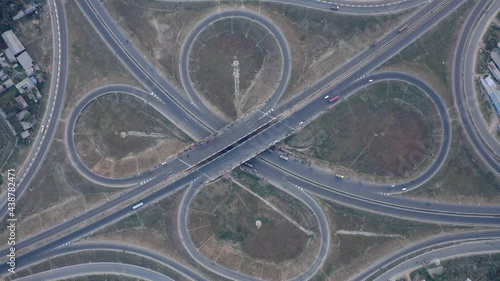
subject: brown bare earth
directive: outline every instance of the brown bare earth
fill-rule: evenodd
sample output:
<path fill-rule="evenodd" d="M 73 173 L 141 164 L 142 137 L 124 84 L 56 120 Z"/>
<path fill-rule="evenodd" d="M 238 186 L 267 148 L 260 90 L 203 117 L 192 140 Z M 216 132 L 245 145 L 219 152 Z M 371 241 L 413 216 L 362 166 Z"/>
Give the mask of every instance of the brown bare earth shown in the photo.
<path fill-rule="evenodd" d="M 84 163 L 91 169 L 100 174 L 115 177 L 122 177 L 134 175 L 151 168 L 164 161 L 164 159 L 182 150 L 191 140 L 163 116 L 155 112 L 154 108 L 146 104 L 141 100 L 126 94 L 109 94 L 93 101 L 83 110 L 77 122 L 75 130 L 75 141 L 79 155 Z M 156 153 L 156 148 L 161 148 L 161 153 Z"/>
<path fill-rule="evenodd" d="M 284 142 L 301 154 L 320 159 L 324 161 L 340 165 L 357 172 L 387 177 L 401 177 L 410 175 L 425 167 L 423 163 L 427 164 L 432 153 L 440 141 L 439 135 L 440 127 L 436 110 L 432 102 L 418 89 L 405 83 L 400 82 L 376 83 L 345 100 L 306 127 L 297 134 L 288 139 Z"/>
<path fill-rule="evenodd" d="M 255 196 L 241 188 L 241 186 L 225 178 L 205 187 L 198 193 L 190 207 L 188 224 L 189 223 L 191 239 L 203 254 L 216 262 L 255 277 L 260 277 L 270 280 L 280 280 L 282 270 L 288 271 L 287 277 L 293 277 L 300 273 L 299 268 L 306 269 L 312 262 L 319 246 L 316 242 L 317 237 L 310 237 L 265 204 Z M 282 192 L 273 187 L 265 187 L 265 194 L 256 191 L 259 187 L 253 178 L 245 178 L 242 174 L 237 174 L 239 180 L 243 181 L 252 191 L 257 193 L 275 206 L 284 206 Z M 208 206 L 202 201 L 210 201 L 210 206 L 216 205 L 216 209 L 210 213 L 205 211 L 211 211 L 202 206 Z M 310 218 L 300 221 L 307 229 L 314 219 Z M 255 224 L 256 219 L 262 220 L 262 227 L 258 230 Z M 294 209 L 278 208 L 283 212 L 293 218 L 288 211 Z M 297 202 L 293 202 L 294 208 L 298 208 Z M 263 268 L 261 261 L 266 261 Z M 275 204 L 280 201 L 282 205 Z"/>
<path fill-rule="evenodd" d="M 321 204 L 329 220 L 331 243 L 327 259 L 322 268 L 312 280 L 316 281 L 325 280 L 347 280 L 360 271 L 370 265 L 374 262 L 399 249 L 418 240 L 435 235 L 459 231 L 469 230 L 471 229 L 440 225 L 428 224 L 400 219 L 366 212 L 349 208 L 332 202 L 326 202 Z M 343 233 L 338 231 L 365 232 L 370 233 L 375 236 L 367 236 L 360 233 Z"/>
<path fill-rule="evenodd" d="M 229 18 L 218 21 L 207 27 L 200 33 L 190 55 L 190 73 L 198 91 L 210 104 L 226 114 L 230 119 L 234 119 L 245 111 L 264 101 L 274 92 L 271 90 L 255 92 L 256 85 L 266 84 L 272 86 L 277 84 L 280 75 L 281 61 L 280 53 L 277 44 L 267 30 L 256 23 L 242 18 Z M 235 94 L 235 89 L 232 64 L 236 58 L 239 62 L 239 94 Z M 274 77 L 274 81 L 267 81 L 270 76 Z"/>

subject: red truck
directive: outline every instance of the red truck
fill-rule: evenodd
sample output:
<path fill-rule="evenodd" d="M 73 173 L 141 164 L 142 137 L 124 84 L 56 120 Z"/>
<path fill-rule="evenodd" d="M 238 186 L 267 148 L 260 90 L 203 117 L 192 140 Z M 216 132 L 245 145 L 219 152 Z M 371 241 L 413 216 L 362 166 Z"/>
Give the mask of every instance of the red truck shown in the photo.
<path fill-rule="evenodd" d="M 340 95 L 337 95 L 335 96 L 330 99 L 329 100 L 330 103 L 332 103 L 336 101 L 340 98 Z"/>

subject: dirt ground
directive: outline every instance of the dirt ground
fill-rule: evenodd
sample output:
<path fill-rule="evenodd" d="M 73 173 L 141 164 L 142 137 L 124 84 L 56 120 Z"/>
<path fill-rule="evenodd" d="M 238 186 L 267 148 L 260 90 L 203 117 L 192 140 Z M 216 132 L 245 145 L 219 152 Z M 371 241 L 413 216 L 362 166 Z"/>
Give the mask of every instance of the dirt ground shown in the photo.
<path fill-rule="evenodd" d="M 212 105 L 232 120 L 245 113 L 244 108 L 249 109 L 261 103 L 271 95 L 273 91 L 262 91 L 256 92 L 254 85 L 263 85 L 265 80 L 269 80 L 269 75 L 275 76 L 276 80 L 272 81 L 271 87 L 277 84 L 280 74 L 281 58 L 279 49 L 267 30 L 256 23 L 242 18 L 228 18 L 216 22 L 210 26 L 206 27 L 198 37 L 196 47 L 192 49 L 190 56 L 190 73 L 198 91 Z M 235 94 L 235 89 L 232 64 L 236 57 L 239 62 L 239 95 Z M 267 69 L 271 67 L 272 71 Z"/>
<path fill-rule="evenodd" d="M 230 268 L 252 276 L 263 278 L 267 280 L 279 280 L 293 277 L 307 268 L 314 259 L 318 246 L 319 237 L 310 237 L 296 227 L 253 195 L 246 191 L 229 179 L 223 179 L 203 188 L 196 197 L 190 207 L 189 224 L 191 239 L 203 254 L 214 261 Z M 272 194 L 268 193 L 264 198 L 289 216 L 294 216 L 285 208 L 280 208 L 286 204 L 280 196 L 281 191 L 273 190 Z M 244 184 L 255 193 L 255 184 L 248 181 Z M 255 223 L 258 218 L 262 223 L 262 227 L 258 230 Z M 304 226 L 316 225 L 306 221 Z M 258 196 L 264 196 L 261 192 Z M 275 204 L 281 201 L 281 205 Z"/>
<path fill-rule="evenodd" d="M 439 266 L 443 268 L 443 273 L 432 276 L 427 272 L 427 269 L 438 268 L 435 266 L 429 266 L 415 271 L 410 274 L 411 277 L 406 279 L 409 281 L 416 281 L 425 279 L 428 280 L 465 280 L 469 278 L 471 280 L 479 280 L 492 281 L 498 279 L 499 275 L 498 269 L 500 261 L 500 254 L 492 254 L 490 255 L 475 255 L 445 260 L 440 260 L 441 265 Z"/>
<path fill-rule="evenodd" d="M 155 109 L 136 98 L 125 94 L 110 94 L 99 98 L 90 103 L 82 112 L 75 127 L 75 141 L 79 155 L 84 163 L 91 169 L 102 175 L 111 175 L 111 177 L 118 177 L 131 176 L 150 169 L 156 166 L 165 160 L 165 156 L 170 156 L 182 150 L 190 142 L 189 138 L 165 117 L 155 112 Z M 162 153 L 157 153 L 156 149 L 164 146 L 168 143 L 168 151 L 162 148 Z"/>
<path fill-rule="evenodd" d="M 349 98 L 333 109 L 324 114 L 298 133 L 287 139 L 285 143 L 300 154 L 343 166 L 356 174 L 361 173 L 398 179 L 413 174 L 416 169 L 425 169 L 424 160 L 430 156 L 431 147 L 438 146 L 439 139 L 433 137 L 436 131 L 441 129 L 437 119 L 437 111 L 431 101 L 418 89 L 408 84 L 401 82 L 383 82 L 371 85 Z"/>
<path fill-rule="evenodd" d="M 455 227 L 421 223 L 383 216 L 353 209 L 334 203 L 321 201 L 323 208 L 329 219 L 331 234 L 331 245 L 328 258 L 320 271 L 312 280 L 347 280 L 351 277 L 377 260 L 396 250 L 423 238 L 454 231 L 462 231 L 467 228 L 459 228 Z M 370 233 L 375 236 L 367 236 L 362 233 Z M 354 232 L 362 232 L 358 235 Z M 351 231 L 355 233 L 349 233 Z"/>
<path fill-rule="evenodd" d="M 180 80 L 178 77 L 178 61 L 179 51 L 184 39 L 187 35 L 200 19 L 215 8 L 215 4 L 210 2 L 196 3 L 171 3 L 154 1 L 118 0 L 105 0 L 104 3 L 113 17 L 129 36 L 134 43 L 155 65 L 165 76 L 169 80 L 175 83 L 181 88 Z"/>
<path fill-rule="evenodd" d="M 259 6 L 244 5 L 248 8 L 256 9 L 273 20 L 284 33 L 290 46 L 292 55 L 292 75 L 286 92 L 281 101 L 289 99 L 310 85 L 366 48 L 377 38 L 397 27 L 410 12 L 399 14 L 375 16 L 349 16 L 322 10 L 312 9 L 280 3 L 264 2 Z"/>

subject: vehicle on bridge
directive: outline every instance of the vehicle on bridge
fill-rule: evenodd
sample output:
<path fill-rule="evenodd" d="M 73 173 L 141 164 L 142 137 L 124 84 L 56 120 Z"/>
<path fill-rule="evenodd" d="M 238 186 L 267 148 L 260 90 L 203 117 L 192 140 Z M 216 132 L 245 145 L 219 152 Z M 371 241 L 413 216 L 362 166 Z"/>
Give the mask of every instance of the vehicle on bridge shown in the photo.
<path fill-rule="evenodd" d="M 406 24 L 401 27 L 400 28 L 398 31 L 398 33 L 400 33 L 404 31 L 408 28 L 408 24 Z"/>
<path fill-rule="evenodd" d="M 135 210 L 143 206 L 144 204 L 145 203 L 141 202 L 137 204 L 132 207 L 133 210 Z"/>
<path fill-rule="evenodd" d="M 340 95 L 337 95 L 333 97 L 328 101 L 331 103 L 336 102 L 340 97 Z"/>

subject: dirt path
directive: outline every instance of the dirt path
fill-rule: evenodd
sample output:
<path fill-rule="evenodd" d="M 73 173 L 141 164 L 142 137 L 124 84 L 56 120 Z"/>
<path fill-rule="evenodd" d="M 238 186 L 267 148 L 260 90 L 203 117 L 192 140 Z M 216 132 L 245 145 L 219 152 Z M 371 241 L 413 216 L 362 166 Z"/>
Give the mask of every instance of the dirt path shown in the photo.
<path fill-rule="evenodd" d="M 236 180 L 235 178 L 231 177 L 231 180 L 236 184 L 250 193 L 259 199 L 265 204 L 272 209 L 281 215 L 290 222 L 303 232 L 308 235 L 313 235 L 314 233 L 313 231 L 307 230 L 294 220 L 288 216 L 272 204 L 254 192 L 249 189 L 245 186 Z"/>

